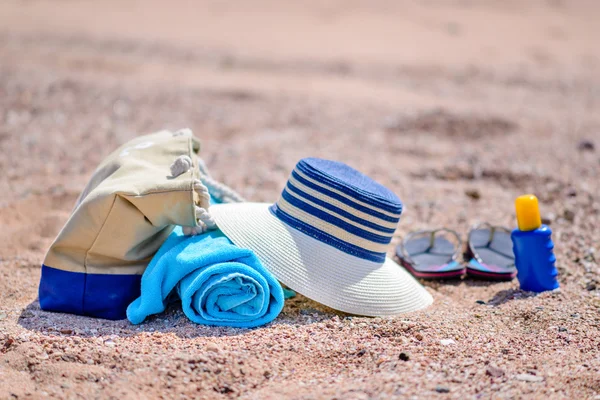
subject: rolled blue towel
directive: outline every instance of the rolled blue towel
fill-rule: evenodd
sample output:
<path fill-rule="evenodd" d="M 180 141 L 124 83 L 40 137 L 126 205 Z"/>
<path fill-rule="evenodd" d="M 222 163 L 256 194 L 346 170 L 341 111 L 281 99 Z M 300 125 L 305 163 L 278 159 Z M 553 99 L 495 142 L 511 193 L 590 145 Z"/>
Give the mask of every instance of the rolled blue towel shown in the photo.
<path fill-rule="evenodd" d="M 171 234 L 157 252 L 142 276 L 141 285 L 141 296 L 132 302 L 127 309 L 127 317 L 134 324 L 140 324 L 147 316 L 164 311 L 168 297 L 175 288 L 179 295 L 185 315 L 194 322 L 207 325 L 249 328 L 260 326 L 270 322 L 276 318 L 283 308 L 284 298 L 282 287 L 272 274 L 265 269 L 252 251 L 235 246 L 218 230 L 212 231 L 196 236 L 185 236 L 179 226 Z"/>

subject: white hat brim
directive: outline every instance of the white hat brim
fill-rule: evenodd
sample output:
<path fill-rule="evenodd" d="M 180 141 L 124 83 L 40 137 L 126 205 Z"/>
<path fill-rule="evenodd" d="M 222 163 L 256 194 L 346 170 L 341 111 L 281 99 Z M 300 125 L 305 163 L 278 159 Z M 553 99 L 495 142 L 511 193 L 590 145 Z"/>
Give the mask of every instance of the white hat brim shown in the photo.
<path fill-rule="evenodd" d="M 418 310 L 426 307 L 432 303 L 432 297 L 409 273 L 389 258 L 382 264 L 355 257 L 320 241 L 286 224 L 272 214 L 267 203 L 230 203 L 210 206 L 210 212 L 222 232 L 237 246 L 252 250 L 267 269 L 279 280 L 290 288 L 309 298 L 334 309 L 353 314 L 369 316 L 390 316 Z"/>

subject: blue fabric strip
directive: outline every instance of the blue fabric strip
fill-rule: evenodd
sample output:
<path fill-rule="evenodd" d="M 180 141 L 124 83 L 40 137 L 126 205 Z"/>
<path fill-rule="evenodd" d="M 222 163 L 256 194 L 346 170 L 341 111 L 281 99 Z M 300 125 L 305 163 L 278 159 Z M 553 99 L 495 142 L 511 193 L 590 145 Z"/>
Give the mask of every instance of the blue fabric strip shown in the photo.
<path fill-rule="evenodd" d="M 346 242 L 301 221 L 291 216 L 278 208 L 276 204 L 274 204 L 270 207 L 270 211 L 278 218 L 293 228 L 298 230 L 320 241 L 336 248 L 346 253 L 362 259 L 380 263 L 385 262 L 386 253 L 381 253 L 370 251 L 355 245 Z"/>
<path fill-rule="evenodd" d="M 129 304 L 140 295 L 140 289 L 141 275 L 114 275 L 90 274 L 66 271 L 42 265 L 41 278 L 39 289 L 39 298 L 40 306 L 44 311 L 62 312 L 114 320 L 126 318 L 126 309 Z"/>
<path fill-rule="evenodd" d="M 296 187 L 290 182 L 288 181 L 287 185 L 287 189 L 322 207 L 332 211 L 339 215 L 358 223 L 362 225 L 379 231 L 383 233 L 387 233 L 392 234 L 395 232 L 395 229 L 384 227 L 367 220 L 361 218 L 357 216 L 331 204 L 321 200 L 307 193 Z"/>
<path fill-rule="evenodd" d="M 297 180 L 306 186 L 325 195 L 335 199 L 345 204 L 363 212 L 371 215 L 386 221 L 391 222 L 397 223 L 400 219 L 398 218 L 381 213 L 357 203 L 351 200 L 346 197 L 325 188 L 319 185 L 317 185 L 305 179 L 298 174 L 294 171 L 292 171 L 292 176 Z"/>
<path fill-rule="evenodd" d="M 373 242 L 383 244 L 389 244 L 391 240 L 391 235 L 387 236 L 381 236 L 359 228 L 330 214 L 308 204 L 289 194 L 285 188 L 281 195 L 285 200 L 293 206 L 298 208 L 326 222 L 336 226 L 354 235 Z"/>
<path fill-rule="evenodd" d="M 313 158 L 306 158 L 297 163 L 296 168 L 310 177 L 325 185 L 338 190 L 358 200 L 382 209 L 389 212 L 400 214 L 402 211 L 402 204 L 399 198 L 392 192 L 384 186 L 376 182 L 367 176 L 342 163 L 332 161 Z M 354 182 L 349 185 L 348 182 Z"/>

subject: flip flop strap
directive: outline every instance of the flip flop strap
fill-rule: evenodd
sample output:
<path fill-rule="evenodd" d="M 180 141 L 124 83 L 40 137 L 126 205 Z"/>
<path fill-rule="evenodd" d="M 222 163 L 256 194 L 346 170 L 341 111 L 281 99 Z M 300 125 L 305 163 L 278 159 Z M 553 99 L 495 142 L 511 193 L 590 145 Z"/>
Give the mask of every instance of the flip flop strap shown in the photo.
<path fill-rule="evenodd" d="M 410 263 L 413 265 L 417 265 L 411 257 L 406 249 L 405 243 L 416 236 L 425 235 L 423 234 L 430 233 L 430 240 L 429 249 L 435 245 L 435 239 L 436 235 L 440 232 L 445 232 L 449 233 L 455 237 L 458 243 L 452 257 L 453 262 L 457 259 L 463 244 L 459 234 L 455 231 L 447 228 L 442 228 L 434 230 L 425 230 L 415 231 L 410 233 L 401 239 L 400 246 L 399 246 L 403 257 Z"/>
<path fill-rule="evenodd" d="M 474 225 L 471 229 L 468 236 L 468 246 L 469 250 L 472 255 L 479 263 L 483 263 L 483 261 L 479 255 L 476 250 L 472 245 L 471 237 L 473 232 L 487 226 L 490 232 L 490 235 L 487 244 L 488 245 L 492 243 L 495 234 L 497 230 L 504 231 L 510 234 L 512 232 L 508 228 L 501 226 L 491 225 L 490 223 L 485 222 Z M 504 253 L 499 252 L 497 253 L 505 255 Z"/>

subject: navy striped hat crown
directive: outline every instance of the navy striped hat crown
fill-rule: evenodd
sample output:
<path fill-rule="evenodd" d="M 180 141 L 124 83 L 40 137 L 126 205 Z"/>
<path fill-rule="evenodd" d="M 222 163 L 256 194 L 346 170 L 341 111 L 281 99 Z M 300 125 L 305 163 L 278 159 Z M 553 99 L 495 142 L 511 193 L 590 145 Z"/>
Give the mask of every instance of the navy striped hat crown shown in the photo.
<path fill-rule="evenodd" d="M 396 229 L 402 210 L 402 204 L 399 198 L 387 188 L 365 175 L 343 163 L 315 158 L 305 158 L 298 162 L 289 179 L 278 201 L 271 207 L 271 211 L 275 216 L 288 225 L 324 243 L 356 257 L 380 263 L 384 262 L 387 248 Z"/>

